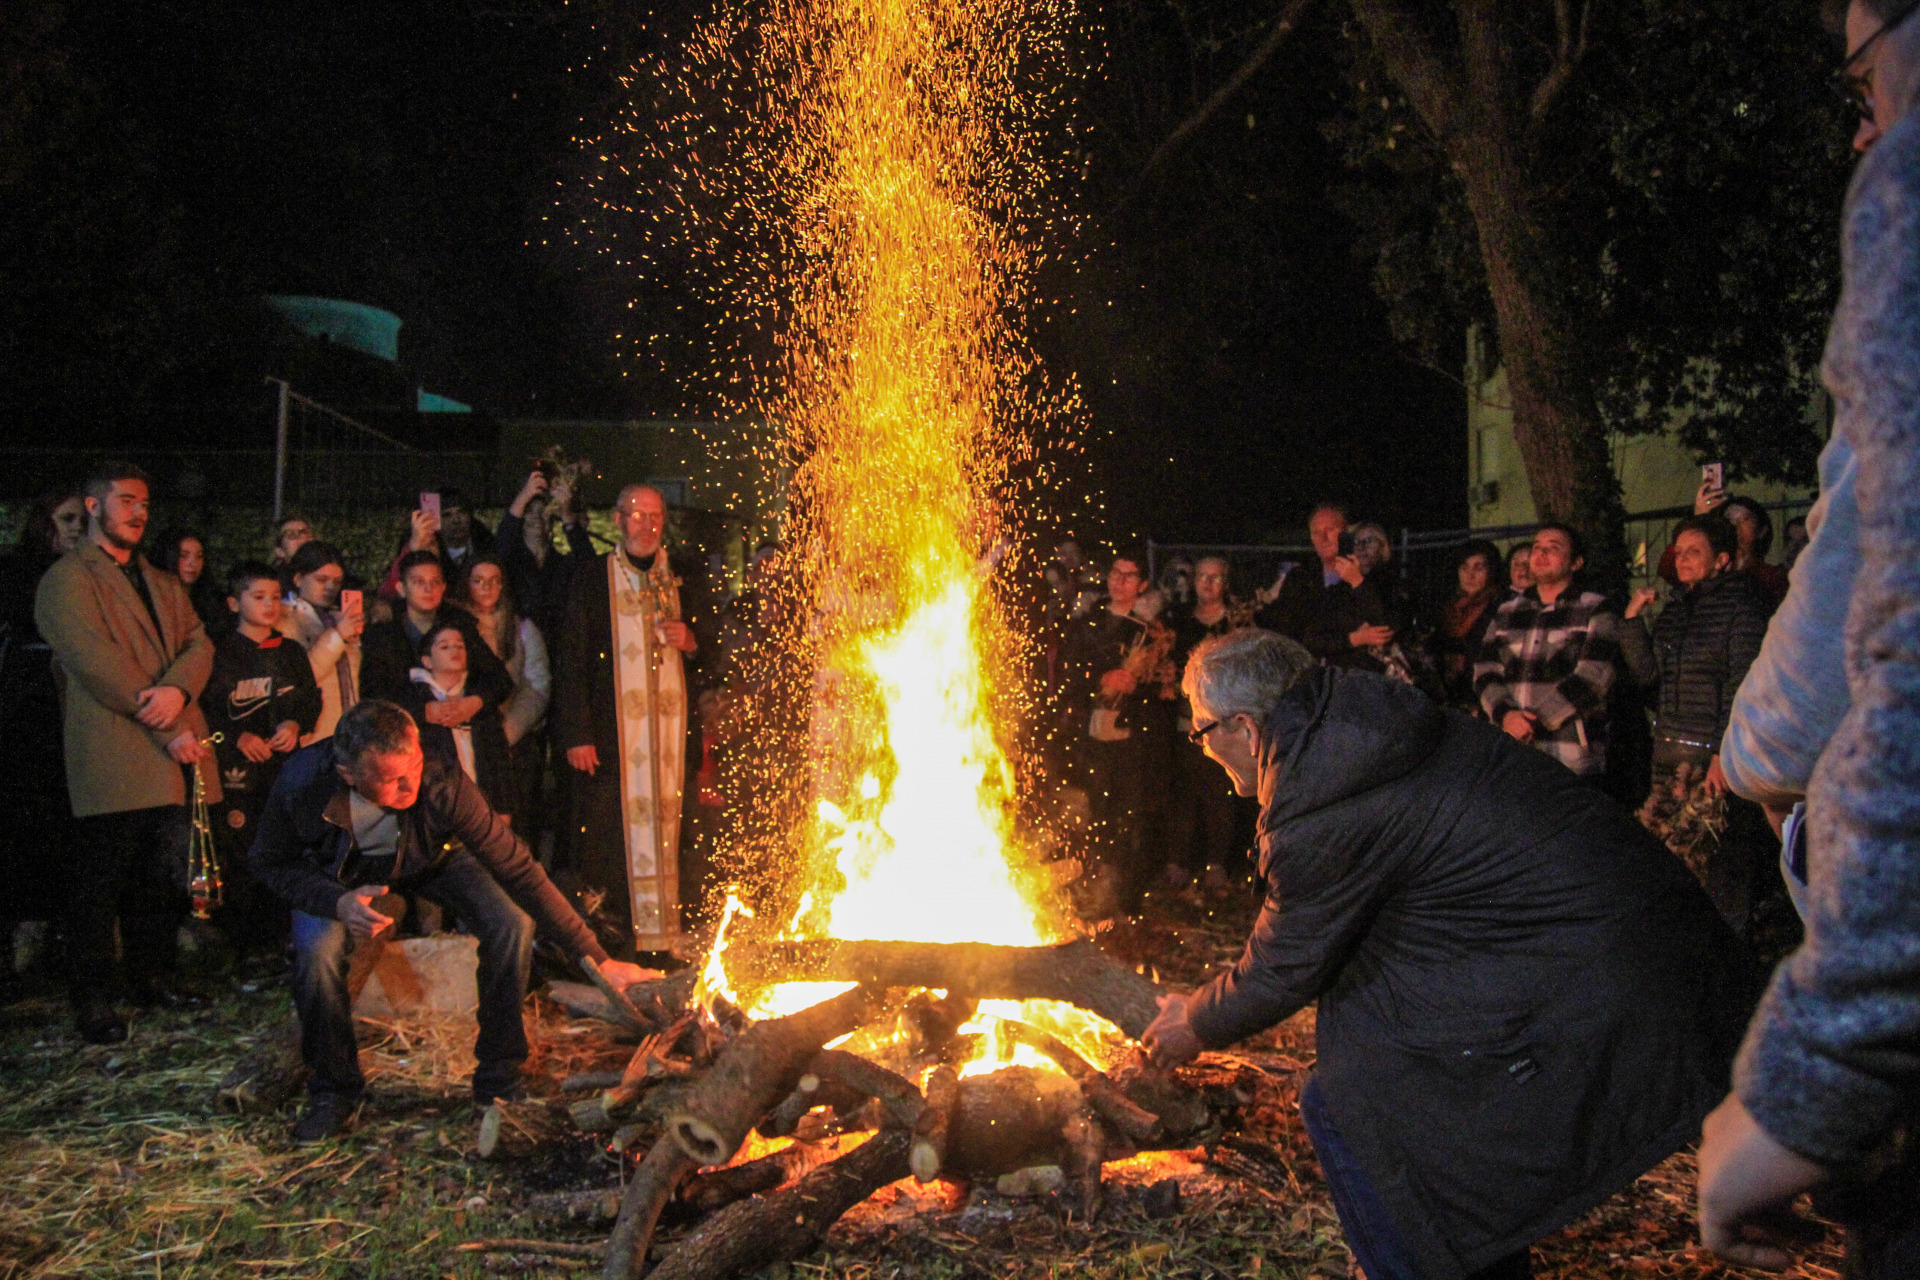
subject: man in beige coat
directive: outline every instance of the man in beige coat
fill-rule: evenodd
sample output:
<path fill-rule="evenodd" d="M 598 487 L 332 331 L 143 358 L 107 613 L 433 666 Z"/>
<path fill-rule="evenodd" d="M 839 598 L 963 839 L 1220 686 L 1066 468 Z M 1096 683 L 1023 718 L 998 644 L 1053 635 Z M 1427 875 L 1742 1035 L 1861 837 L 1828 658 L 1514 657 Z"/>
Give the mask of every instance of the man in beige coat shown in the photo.
<path fill-rule="evenodd" d="M 183 887 L 173 876 L 184 860 L 187 836 L 188 767 L 204 769 L 211 800 L 219 794 L 203 741 L 208 729 L 196 701 L 210 674 L 214 651 L 180 581 L 141 557 L 137 547 L 148 523 L 149 487 L 146 475 L 130 463 L 108 463 L 87 480 L 83 491 L 89 522 L 87 540 L 49 569 L 38 587 L 34 616 L 53 652 L 63 700 L 65 753 L 70 797 L 79 828 L 74 864 L 67 875 L 70 993 L 82 1037 L 95 1044 L 124 1041 L 127 1029 L 109 999 L 115 984 L 114 926 L 117 918 L 134 999 L 143 1006 L 180 1002 L 171 982 L 176 932 L 187 906 Z"/>

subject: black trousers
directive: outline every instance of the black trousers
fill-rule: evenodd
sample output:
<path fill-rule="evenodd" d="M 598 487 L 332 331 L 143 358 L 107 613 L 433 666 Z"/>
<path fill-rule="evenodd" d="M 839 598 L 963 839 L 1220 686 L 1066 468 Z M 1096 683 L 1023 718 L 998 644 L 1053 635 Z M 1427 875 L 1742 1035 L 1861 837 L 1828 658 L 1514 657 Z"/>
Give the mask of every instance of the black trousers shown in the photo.
<path fill-rule="evenodd" d="M 182 805 L 169 805 L 80 818 L 69 877 L 66 919 L 70 989 L 75 999 L 109 996 L 115 985 L 115 925 L 117 920 L 128 973 L 144 979 L 170 975 L 177 965 L 177 932 L 189 909 L 184 885 L 174 881 L 175 869 L 184 867 L 188 833 L 187 809 Z"/>
<path fill-rule="evenodd" d="M 1171 861 L 1178 862 L 1196 877 L 1214 865 L 1237 877 L 1242 868 L 1236 845 L 1236 814 L 1231 781 L 1225 771 L 1182 735 L 1174 742 L 1174 778 L 1169 825 Z"/>

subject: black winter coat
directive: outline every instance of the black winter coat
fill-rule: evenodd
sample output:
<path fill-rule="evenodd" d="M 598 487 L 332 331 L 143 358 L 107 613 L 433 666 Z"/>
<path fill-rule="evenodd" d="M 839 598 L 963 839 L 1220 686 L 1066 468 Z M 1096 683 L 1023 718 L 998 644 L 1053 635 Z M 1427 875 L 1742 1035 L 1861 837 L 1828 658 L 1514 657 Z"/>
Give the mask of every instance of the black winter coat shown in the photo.
<path fill-rule="evenodd" d="M 1575 1218 L 1699 1135 L 1701 1121 L 1728 1091 L 1730 1061 L 1758 990 L 1758 975 L 1687 869 L 1614 803 L 1546 756 L 1384 677 L 1321 668 L 1306 674 L 1269 717 L 1261 738 L 1259 863 L 1270 893 L 1241 960 L 1193 997 L 1191 1023 L 1204 1045 L 1224 1046 L 1268 1027 L 1317 999 L 1318 1077 L 1335 1121 L 1388 1206 L 1426 1276 L 1451 1280 L 1494 1262 Z"/>
<path fill-rule="evenodd" d="M 1706 580 L 1675 596 L 1648 630 L 1645 616 L 1622 622 L 1619 642 L 1628 667 L 1642 686 L 1658 686 L 1657 733 L 1716 749 L 1727 726 L 1735 694 L 1759 652 L 1771 612 L 1764 592 L 1749 574 L 1732 571 Z"/>

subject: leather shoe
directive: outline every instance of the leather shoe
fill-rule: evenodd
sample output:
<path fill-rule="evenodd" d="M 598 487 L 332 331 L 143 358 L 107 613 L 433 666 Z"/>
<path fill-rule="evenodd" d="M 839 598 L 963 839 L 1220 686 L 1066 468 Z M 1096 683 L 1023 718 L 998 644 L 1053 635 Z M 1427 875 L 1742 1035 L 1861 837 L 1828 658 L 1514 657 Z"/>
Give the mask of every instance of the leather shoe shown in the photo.
<path fill-rule="evenodd" d="M 293 1140 L 296 1146 L 313 1146 L 324 1142 L 344 1129 L 359 1105 L 360 1098 L 328 1095 L 311 1098 L 293 1130 Z"/>
<path fill-rule="evenodd" d="M 78 1001 L 75 1011 L 77 1028 L 82 1038 L 89 1044 L 106 1045 L 124 1043 L 128 1036 L 127 1026 L 110 1003 L 102 997 L 94 996 Z"/>

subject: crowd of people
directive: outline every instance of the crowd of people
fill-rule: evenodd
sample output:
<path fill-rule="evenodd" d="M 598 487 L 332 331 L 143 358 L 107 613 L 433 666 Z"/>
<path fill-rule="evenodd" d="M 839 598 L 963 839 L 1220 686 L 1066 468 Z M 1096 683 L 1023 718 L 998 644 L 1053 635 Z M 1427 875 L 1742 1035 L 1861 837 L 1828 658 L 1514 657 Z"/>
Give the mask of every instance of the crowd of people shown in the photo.
<path fill-rule="evenodd" d="M 1142 1043 L 1163 1067 L 1237 1041 L 1316 1001 L 1319 1060 L 1300 1104 L 1350 1242 L 1369 1280 L 1526 1276 L 1528 1246 L 1703 1132 L 1698 1205 L 1705 1244 L 1737 1262 L 1783 1264 L 1785 1210 L 1808 1189 L 1846 1225 L 1857 1275 L 1920 1275 L 1920 1167 L 1911 1138 L 1920 1069 L 1919 809 L 1920 441 L 1911 370 L 1919 366 L 1920 30 L 1900 0 L 1854 0 L 1847 15 L 1849 85 L 1862 104 L 1861 165 L 1846 207 L 1845 287 L 1822 372 L 1836 408 L 1813 513 L 1788 525 L 1780 563 L 1767 509 L 1707 482 L 1658 563 L 1661 585 L 1613 595 L 1591 579 L 1580 532 L 1550 521 L 1515 548 L 1466 542 L 1443 599 L 1415 598 L 1384 529 L 1329 501 L 1308 514 L 1312 558 L 1267 582 L 1237 584 L 1224 557 L 1176 560 L 1156 583 L 1133 550 L 1095 566 L 1064 540 L 1027 594 L 1042 655 L 1033 755 L 1084 838 L 1083 915 L 1127 913 L 1155 890 L 1222 896 L 1250 878 L 1262 886 L 1259 916 L 1241 961 L 1191 995 L 1168 994 Z M 667 502 L 646 484 L 621 489 L 603 553 L 562 470 L 536 467 L 491 531 L 454 491 L 425 498 L 385 563 L 354 565 L 306 519 L 282 520 L 259 557 L 215 567 L 200 531 L 148 537 L 153 483 L 137 466 L 112 462 L 36 504 L 0 574 L 0 694 L 11 918 L 57 921 L 77 1033 L 97 1045 L 126 1039 L 122 1005 L 173 1006 L 199 998 L 176 980 L 193 864 L 211 838 L 227 881 L 211 922 L 244 964 L 287 956 L 311 1091 L 296 1137 L 321 1142 L 347 1122 L 364 1088 L 352 1035 L 346 956 L 414 916 L 444 914 L 479 940 L 476 1101 L 516 1097 L 528 1048 L 520 1013 L 537 941 L 624 984 L 668 963 L 699 909 L 718 814 L 729 685 L 757 678 L 741 658 L 776 635 L 778 547 L 760 549 L 736 598 L 667 548 Z M 1766 982 L 1748 947 L 1769 910 L 1804 923 L 1804 940 Z M 1678 805 L 1713 837 L 1682 852 L 1666 827 Z"/>
<path fill-rule="evenodd" d="M 1156 889 L 1222 893 L 1245 876 L 1253 807 L 1233 804 L 1192 740 L 1193 712 L 1177 686 L 1190 654 L 1206 638 L 1252 627 L 1288 636 L 1324 665 L 1377 674 L 1417 689 L 1435 702 L 1489 721 L 1630 807 L 1680 792 L 1726 825 L 1701 874 L 1735 932 L 1750 934 L 1768 896 L 1771 839 L 1761 809 L 1728 789 L 1718 750 L 1737 691 L 1757 655 L 1791 563 L 1771 564 L 1772 518 L 1760 503 L 1702 484 L 1692 516 L 1679 522 L 1658 573 L 1665 583 L 1613 598 L 1587 584 L 1582 537 L 1566 524 L 1546 524 L 1505 554 L 1491 542 L 1469 539 L 1455 554 L 1452 589 L 1438 601 L 1415 598 L 1380 524 L 1354 520 L 1341 503 L 1322 502 L 1307 521 L 1315 559 L 1238 592 L 1225 556 L 1175 557 L 1151 584 L 1144 556 L 1122 550 L 1101 575 L 1073 540 L 1060 542 L 1043 576 L 1048 686 L 1057 772 L 1083 791 L 1107 873 L 1105 890 L 1113 908 L 1130 909 Z M 1653 823 L 1664 810 L 1649 803 L 1644 814 Z M 1784 912 L 1786 890 L 1771 894 Z"/>

